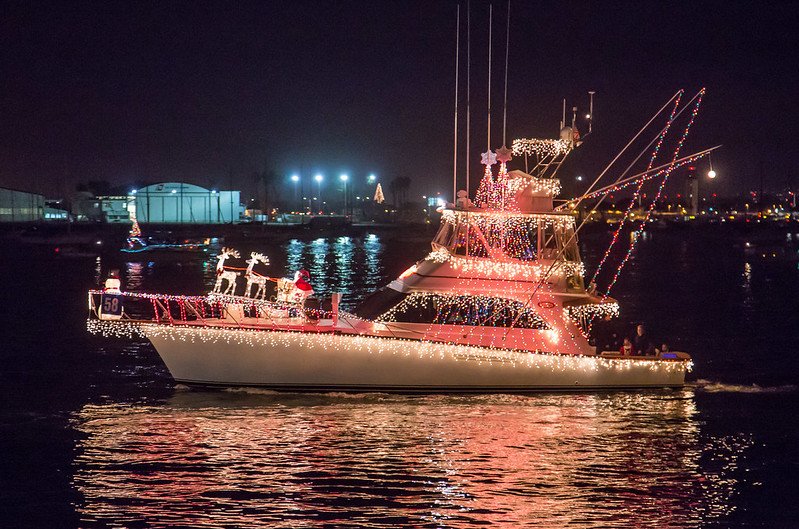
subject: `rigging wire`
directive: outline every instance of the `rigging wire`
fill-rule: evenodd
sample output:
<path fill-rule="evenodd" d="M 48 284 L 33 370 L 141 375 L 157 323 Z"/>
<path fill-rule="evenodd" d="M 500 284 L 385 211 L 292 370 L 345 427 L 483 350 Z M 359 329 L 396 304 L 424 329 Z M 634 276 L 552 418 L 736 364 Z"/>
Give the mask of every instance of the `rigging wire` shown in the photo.
<path fill-rule="evenodd" d="M 641 172 L 598 189 L 588 194 L 570 200 L 566 199 L 555 199 L 565 203 L 555 208 L 555 211 L 560 211 L 571 204 L 572 200 L 596 198 L 595 197 L 612 192 L 617 191 L 634 184 L 640 179 L 649 180 L 662 174 L 663 169 L 671 166 L 670 162 L 651 168 L 650 170 Z M 680 158 L 673 164 L 675 169 L 709 155 L 712 152 L 723 146 L 721 144 Z"/>
<path fill-rule="evenodd" d="M 589 285 L 594 283 L 603 266 L 607 260 L 624 226 L 628 216 L 640 195 L 645 180 L 641 178 L 636 189 L 624 214 L 621 219 L 617 228 L 614 233 L 610 243 L 594 273 L 589 283 Z M 672 123 L 676 117 L 683 91 L 681 89 L 679 95 L 675 101 L 670 115 L 665 126 L 657 138 L 657 144 L 651 155 L 646 169 L 647 171 L 651 169 Z M 631 163 L 627 170 L 633 165 Z"/>
<path fill-rule="evenodd" d="M 656 194 L 648 208 L 646 215 L 641 221 L 631 241 L 627 252 L 620 264 L 611 282 L 608 286 L 605 293 L 602 298 L 602 302 L 608 297 L 611 290 L 617 281 L 624 267 L 631 257 L 640 235 L 643 231 L 647 223 L 650 218 L 656 204 L 659 199 L 672 171 L 666 171 Z M 698 113 L 706 88 L 702 88 L 697 95 L 695 104 L 689 121 L 684 130 L 674 154 L 672 164 L 677 157 L 692 126 Z"/>
<path fill-rule="evenodd" d="M 586 223 L 587 217 L 574 231 L 571 236 L 558 252 L 554 258 L 552 263 L 536 284 L 533 290 L 526 301 L 523 308 L 528 307 L 534 296 L 543 285 L 551 274 L 558 261 L 568 246 L 576 237 L 578 233 Z M 677 96 L 676 93 L 661 109 L 657 111 L 647 123 L 622 150 L 589 187 L 589 191 L 609 169 L 621 155 L 643 132 L 663 111 Z M 510 329 L 514 328 L 522 314 L 521 310 L 503 335 L 503 341 L 507 338 L 508 333 Z M 597 203 L 595 208 L 599 206 L 609 195 L 605 194 Z M 691 101 L 694 101 L 700 94 L 705 92 L 703 88 Z"/>
<path fill-rule="evenodd" d="M 651 124 L 668 106 L 676 98 L 681 91 L 677 91 L 650 119 L 634 136 L 595 179 L 586 191 L 586 194 L 591 192 L 594 187 L 598 183 L 621 156 L 638 138 Z M 575 207 L 579 205 L 581 201 L 578 201 Z"/>

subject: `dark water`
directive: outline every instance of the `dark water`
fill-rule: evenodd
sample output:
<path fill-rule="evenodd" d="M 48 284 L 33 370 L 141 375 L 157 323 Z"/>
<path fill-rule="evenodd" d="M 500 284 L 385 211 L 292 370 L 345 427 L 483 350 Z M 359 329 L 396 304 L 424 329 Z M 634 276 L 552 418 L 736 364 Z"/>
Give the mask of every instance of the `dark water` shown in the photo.
<path fill-rule="evenodd" d="M 0 527 L 465 527 L 491 525 L 510 527 L 799 527 L 799 437 L 795 415 L 799 406 L 799 271 L 790 251 L 772 259 L 745 253 L 744 242 L 765 237 L 720 226 L 648 233 L 616 291 L 625 321 L 645 320 L 652 333 L 695 355 L 694 385 L 683 390 L 618 393 L 412 397 L 377 394 L 298 395 L 242 390 L 211 392 L 175 387 L 155 352 L 146 344 L 96 339 L 85 334 L 86 292 L 108 268 L 120 267 L 128 289 L 200 293 L 212 282 L 214 263 L 203 259 L 126 263 L 115 256 L 57 259 L 6 246 L 1 255 L 0 300 L 5 314 L 0 381 Z M 239 247 L 269 254 L 275 276 L 303 266 L 311 272 L 317 291 L 349 290 L 351 303 L 428 252 L 427 236 L 420 234 L 374 235 L 296 239 Z M 590 269 L 609 234 L 600 231 L 583 238 L 583 251 Z M 768 234 L 792 250 L 796 235 L 785 230 Z"/>

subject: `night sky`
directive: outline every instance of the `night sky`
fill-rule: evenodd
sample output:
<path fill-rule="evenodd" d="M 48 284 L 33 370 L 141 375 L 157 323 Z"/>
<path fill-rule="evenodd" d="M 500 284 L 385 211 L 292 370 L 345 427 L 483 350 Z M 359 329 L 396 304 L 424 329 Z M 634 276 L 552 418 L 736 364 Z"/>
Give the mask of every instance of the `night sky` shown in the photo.
<path fill-rule="evenodd" d="M 419 194 L 451 190 L 456 0 L 398 2 L 231 2 L 219 3 L 77 2 L 4 4 L 0 25 L 3 87 L 0 93 L 0 185 L 58 196 L 70 193 L 78 182 L 103 179 L 118 185 L 175 180 L 249 190 L 253 171 L 271 168 L 287 177 L 295 171 L 308 178 L 319 170 L 330 180 L 345 171 L 358 181 L 372 171 L 384 182 L 410 175 Z M 709 91 L 686 151 L 724 143 L 712 161 L 720 176 L 713 184 L 720 194 L 736 194 L 758 187 L 762 174 L 767 192 L 798 185 L 799 160 L 796 156 L 799 4 L 739 2 L 520 2 L 511 4 L 508 137 L 556 137 L 562 96 L 585 110 L 588 89 L 596 91 L 594 134 L 575 154 L 564 180 L 578 173 L 595 176 L 643 123 L 681 86 L 692 94 L 705 85 Z M 479 153 L 486 148 L 487 1 L 472 0 L 472 175 L 480 175 Z M 493 148 L 500 147 L 506 2 L 494 7 Z"/>

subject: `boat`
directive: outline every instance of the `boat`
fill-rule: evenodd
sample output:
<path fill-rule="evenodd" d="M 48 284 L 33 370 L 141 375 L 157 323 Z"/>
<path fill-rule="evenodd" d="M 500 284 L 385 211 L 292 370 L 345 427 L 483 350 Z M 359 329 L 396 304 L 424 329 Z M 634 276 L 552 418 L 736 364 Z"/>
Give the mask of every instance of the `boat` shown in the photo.
<path fill-rule="evenodd" d="M 213 292 L 202 296 L 181 296 L 107 290 L 90 290 L 88 330 L 97 334 L 146 338 L 152 343 L 177 383 L 207 386 L 246 386 L 293 391 L 491 392 L 681 387 L 693 361 L 685 352 L 659 352 L 644 356 L 625 356 L 616 351 L 598 351 L 589 341 L 590 324 L 598 317 L 618 314 L 618 301 L 592 292 L 585 284 L 585 270 L 577 243 L 575 214 L 554 204 L 561 182 L 551 174 L 578 142 L 567 126 L 559 139 L 513 142 L 517 155 L 537 155 L 536 171 L 507 170 L 510 149 L 499 150 L 500 172 L 483 180 L 474 202 L 461 190 L 458 201 L 441 208 L 441 223 L 428 255 L 349 312 L 339 309 L 340 295 L 334 295 L 329 307 L 315 306 L 291 280 L 279 279 L 276 297 L 236 295 L 238 268 L 227 270 L 222 260 L 218 265 L 219 278 Z M 222 259 L 238 254 L 223 248 Z M 488 176 L 493 155 L 489 150 L 486 171 Z M 243 274 L 249 278 L 254 270 L 250 267 Z"/>
<path fill-rule="evenodd" d="M 188 253 L 203 253 L 209 251 L 210 244 L 210 240 L 196 241 L 185 240 L 181 242 L 174 242 L 158 241 L 143 236 L 141 229 L 135 218 L 124 247 L 119 250 L 126 254 L 145 254 L 166 253 L 170 254 L 175 253 L 183 254 Z"/>
<path fill-rule="evenodd" d="M 576 106 L 569 126 L 566 120 L 566 103 L 556 138 L 515 139 L 510 148 L 503 146 L 481 154 L 485 172 L 473 197 L 467 189 L 457 191 L 457 162 L 453 174 L 453 200 L 439 209 L 442 218 L 429 253 L 384 287 L 370 295 L 349 312 L 339 306 L 344 293 L 335 293 L 328 303 L 316 302 L 296 280 L 277 279 L 276 296 L 266 300 L 263 287 L 250 296 L 252 284 L 272 280 L 253 268 L 264 255 L 252 253 L 247 268 L 225 266 L 225 259 L 240 256 L 234 249 L 224 248 L 217 264 L 218 277 L 213 291 L 201 297 L 120 291 L 117 286 L 88 292 L 88 331 L 105 336 L 146 338 L 152 343 L 176 382 L 187 385 L 254 387 L 288 391 L 518 393 L 551 390 L 584 390 L 682 387 L 693 363 L 687 352 L 650 350 L 637 357 L 614 350 L 598 350 L 590 341 L 592 327 L 598 319 L 619 314 L 619 303 L 606 292 L 599 294 L 593 281 L 588 282 L 578 246 L 577 201 L 637 184 L 633 205 L 644 181 L 662 177 L 661 191 L 671 171 L 709 153 L 712 149 L 678 159 L 679 151 L 696 114 L 704 89 L 697 94 L 691 117 L 670 163 L 653 167 L 665 133 L 676 117 L 682 91 L 677 92 L 649 123 L 674 101 L 674 107 L 645 172 L 627 178 L 626 171 L 610 185 L 595 191 L 599 177 L 582 197 L 557 202 L 561 187 L 557 169 L 591 132 L 581 137 L 576 125 Z M 247 279 L 246 295 L 237 292 L 241 276 Z M 523 160 L 523 168 L 509 169 L 511 159 Z M 593 114 L 593 91 L 588 118 Z M 646 212 L 640 230 L 650 217 Z"/>

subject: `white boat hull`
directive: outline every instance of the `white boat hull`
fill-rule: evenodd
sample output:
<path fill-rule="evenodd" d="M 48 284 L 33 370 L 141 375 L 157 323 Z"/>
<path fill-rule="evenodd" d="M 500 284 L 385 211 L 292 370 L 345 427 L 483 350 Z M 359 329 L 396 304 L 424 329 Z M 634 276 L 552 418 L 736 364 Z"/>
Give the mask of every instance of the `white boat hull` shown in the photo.
<path fill-rule="evenodd" d="M 153 344 L 176 381 L 191 384 L 222 386 L 249 386 L 300 391 L 330 391 L 461 392 L 514 392 L 573 389 L 668 387 L 681 387 L 691 362 L 636 359 L 611 359 L 599 357 L 510 351 L 448 344 L 347 334 L 221 329 L 143 324 L 139 329 Z"/>

